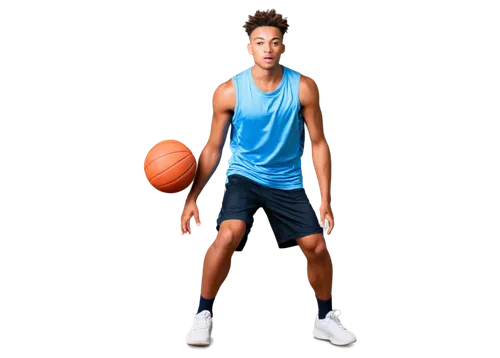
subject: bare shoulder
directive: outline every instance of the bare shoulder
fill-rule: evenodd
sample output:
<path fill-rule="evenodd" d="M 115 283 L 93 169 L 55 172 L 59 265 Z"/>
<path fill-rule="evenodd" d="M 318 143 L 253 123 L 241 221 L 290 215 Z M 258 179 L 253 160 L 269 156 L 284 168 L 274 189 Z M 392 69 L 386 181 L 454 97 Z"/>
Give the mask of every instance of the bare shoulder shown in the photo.
<path fill-rule="evenodd" d="M 300 102 L 302 106 L 309 105 L 319 102 L 319 91 L 317 85 L 313 79 L 307 76 L 301 75 L 300 79 L 299 88 L 299 96 Z"/>
<path fill-rule="evenodd" d="M 232 79 L 230 79 L 223 83 L 218 86 L 214 93 L 213 100 L 213 104 L 214 110 L 225 112 L 226 111 L 233 111 L 235 107 L 236 101 L 235 91 Z"/>

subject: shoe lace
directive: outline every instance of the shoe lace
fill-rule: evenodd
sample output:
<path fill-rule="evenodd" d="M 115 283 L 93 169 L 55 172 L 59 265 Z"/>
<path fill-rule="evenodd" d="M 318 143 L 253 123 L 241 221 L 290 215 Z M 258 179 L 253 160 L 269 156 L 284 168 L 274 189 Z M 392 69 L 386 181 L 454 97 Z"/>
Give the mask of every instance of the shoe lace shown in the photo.
<path fill-rule="evenodd" d="M 339 318 L 338 317 L 341 313 L 342 312 L 338 309 L 334 309 L 327 314 L 325 318 L 329 318 L 330 319 L 334 322 L 337 327 L 345 329 L 341 323 Z"/>
<path fill-rule="evenodd" d="M 192 330 L 201 330 L 208 331 L 209 325 L 209 321 L 210 319 L 209 314 L 205 313 L 204 314 L 196 315 L 195 318 L 193 328 Z"/>

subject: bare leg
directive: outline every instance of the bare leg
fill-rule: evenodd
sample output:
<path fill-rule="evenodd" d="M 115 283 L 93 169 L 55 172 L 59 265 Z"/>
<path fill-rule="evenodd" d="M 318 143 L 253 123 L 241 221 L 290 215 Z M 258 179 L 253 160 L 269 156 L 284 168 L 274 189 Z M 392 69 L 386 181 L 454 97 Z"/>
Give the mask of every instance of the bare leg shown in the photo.
<path fill-rule="evenodd" d="M 243 237 L 246 229 L 246 223 L 241 220 L 226 220 L 221 223 L 218 234 L 214 242 L 207 251 L 204 262 L 201 290 L 201 295 L 206 299 L 211 299 L 215 297 L 219 289 L 229 273 L 233 253 Z"/>
<path fill-rule="evenodd" d="M 309 281 L 317 297 L 321 300 L 327 300 L 331 298 L 333 272 L 331 258 L 327 249 L 323 234 L 314 234 L 298 239 L 297 241 L 307 259 L 307 271 Z"/>

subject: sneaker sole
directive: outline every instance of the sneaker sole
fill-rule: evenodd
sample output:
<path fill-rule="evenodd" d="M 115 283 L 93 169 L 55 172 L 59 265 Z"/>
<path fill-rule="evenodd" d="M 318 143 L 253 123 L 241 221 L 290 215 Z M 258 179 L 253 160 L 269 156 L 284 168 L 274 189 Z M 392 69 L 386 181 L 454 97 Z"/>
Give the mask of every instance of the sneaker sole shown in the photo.
<path fill-rule="evenodd" d="M 186 346 L 195 347 L 208 347 L 214 344 L 214 338 L 212 337 L 210 337 L 210 343 L 187 343 L 185 340 L 184 343 Z"/>
<path fill-rule="evenodd" d="M 324 335 L 322 330 L 314 329 L 311 332 L 311 336 L 319 341 L 332 344 L 333 345 L 337 347 L 344 347 L 342 348 L 349 347 L 354 347 L 357 343 L 358 345 L 358 338 L 355 342 L 351 343 L 333 343 L 328 336 Z"/>
<path fill-rule="evenodd" d="M 357 341 L 356 337 L 354 340 L 350 341 L 339 341 L 329 337 L 329 336 L 323 334 L 315 329 L 313 331 L 313 336 L 318 339 L 323 340 L 327 340 L 331 342 L 332 344 L 341 346 L 350 344 L 355 342 Z"/>
<path fill-rule="evenodd" d="M 209 343 L 187 343 L 188 345 L 193 346 L 209 346 Z"/>
<path fill-rule="evenodd" d="M 328 339 L 325 339 L 316 337 L 313 335 L 312 337 L 317 340 L 324 343 L 330 344 L 333 346 L 341 348 L 352 348 L 358 344 L 358 341 L 354 342 L 355 343 L 340 344 L 334 343 Z"/>

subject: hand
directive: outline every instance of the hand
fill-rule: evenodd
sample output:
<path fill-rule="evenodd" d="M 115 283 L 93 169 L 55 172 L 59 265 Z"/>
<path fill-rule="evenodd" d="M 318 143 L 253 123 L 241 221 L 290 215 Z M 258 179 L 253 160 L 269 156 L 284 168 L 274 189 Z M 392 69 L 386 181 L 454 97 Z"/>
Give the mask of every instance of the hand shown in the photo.
<path fill-rule="evenodd" d="M 183 212 L 181 216 L 181 229 L 182 235 L 188 232 L 191 234 L 190 221 L 191 217 L 194 215 L 197 225 L 200 226 L 201 224 L 199 217 L 199 213 L 197 205 L 195 201 L 196 200 L 188 199 L 185 204 Z"/>
<path fill-rule="evenodd" d="M 321 227 L 324 227 L 325 219 L 328 220 L 329 225 L 329 229 L 327 233 L 329 235 L 331 232 L 333 228 L 334 224 L 334 219 L 330 203 L 325 202 L 321 204 L 320 209 L 320 215 L 321 219 L 320 224 Z"/>

